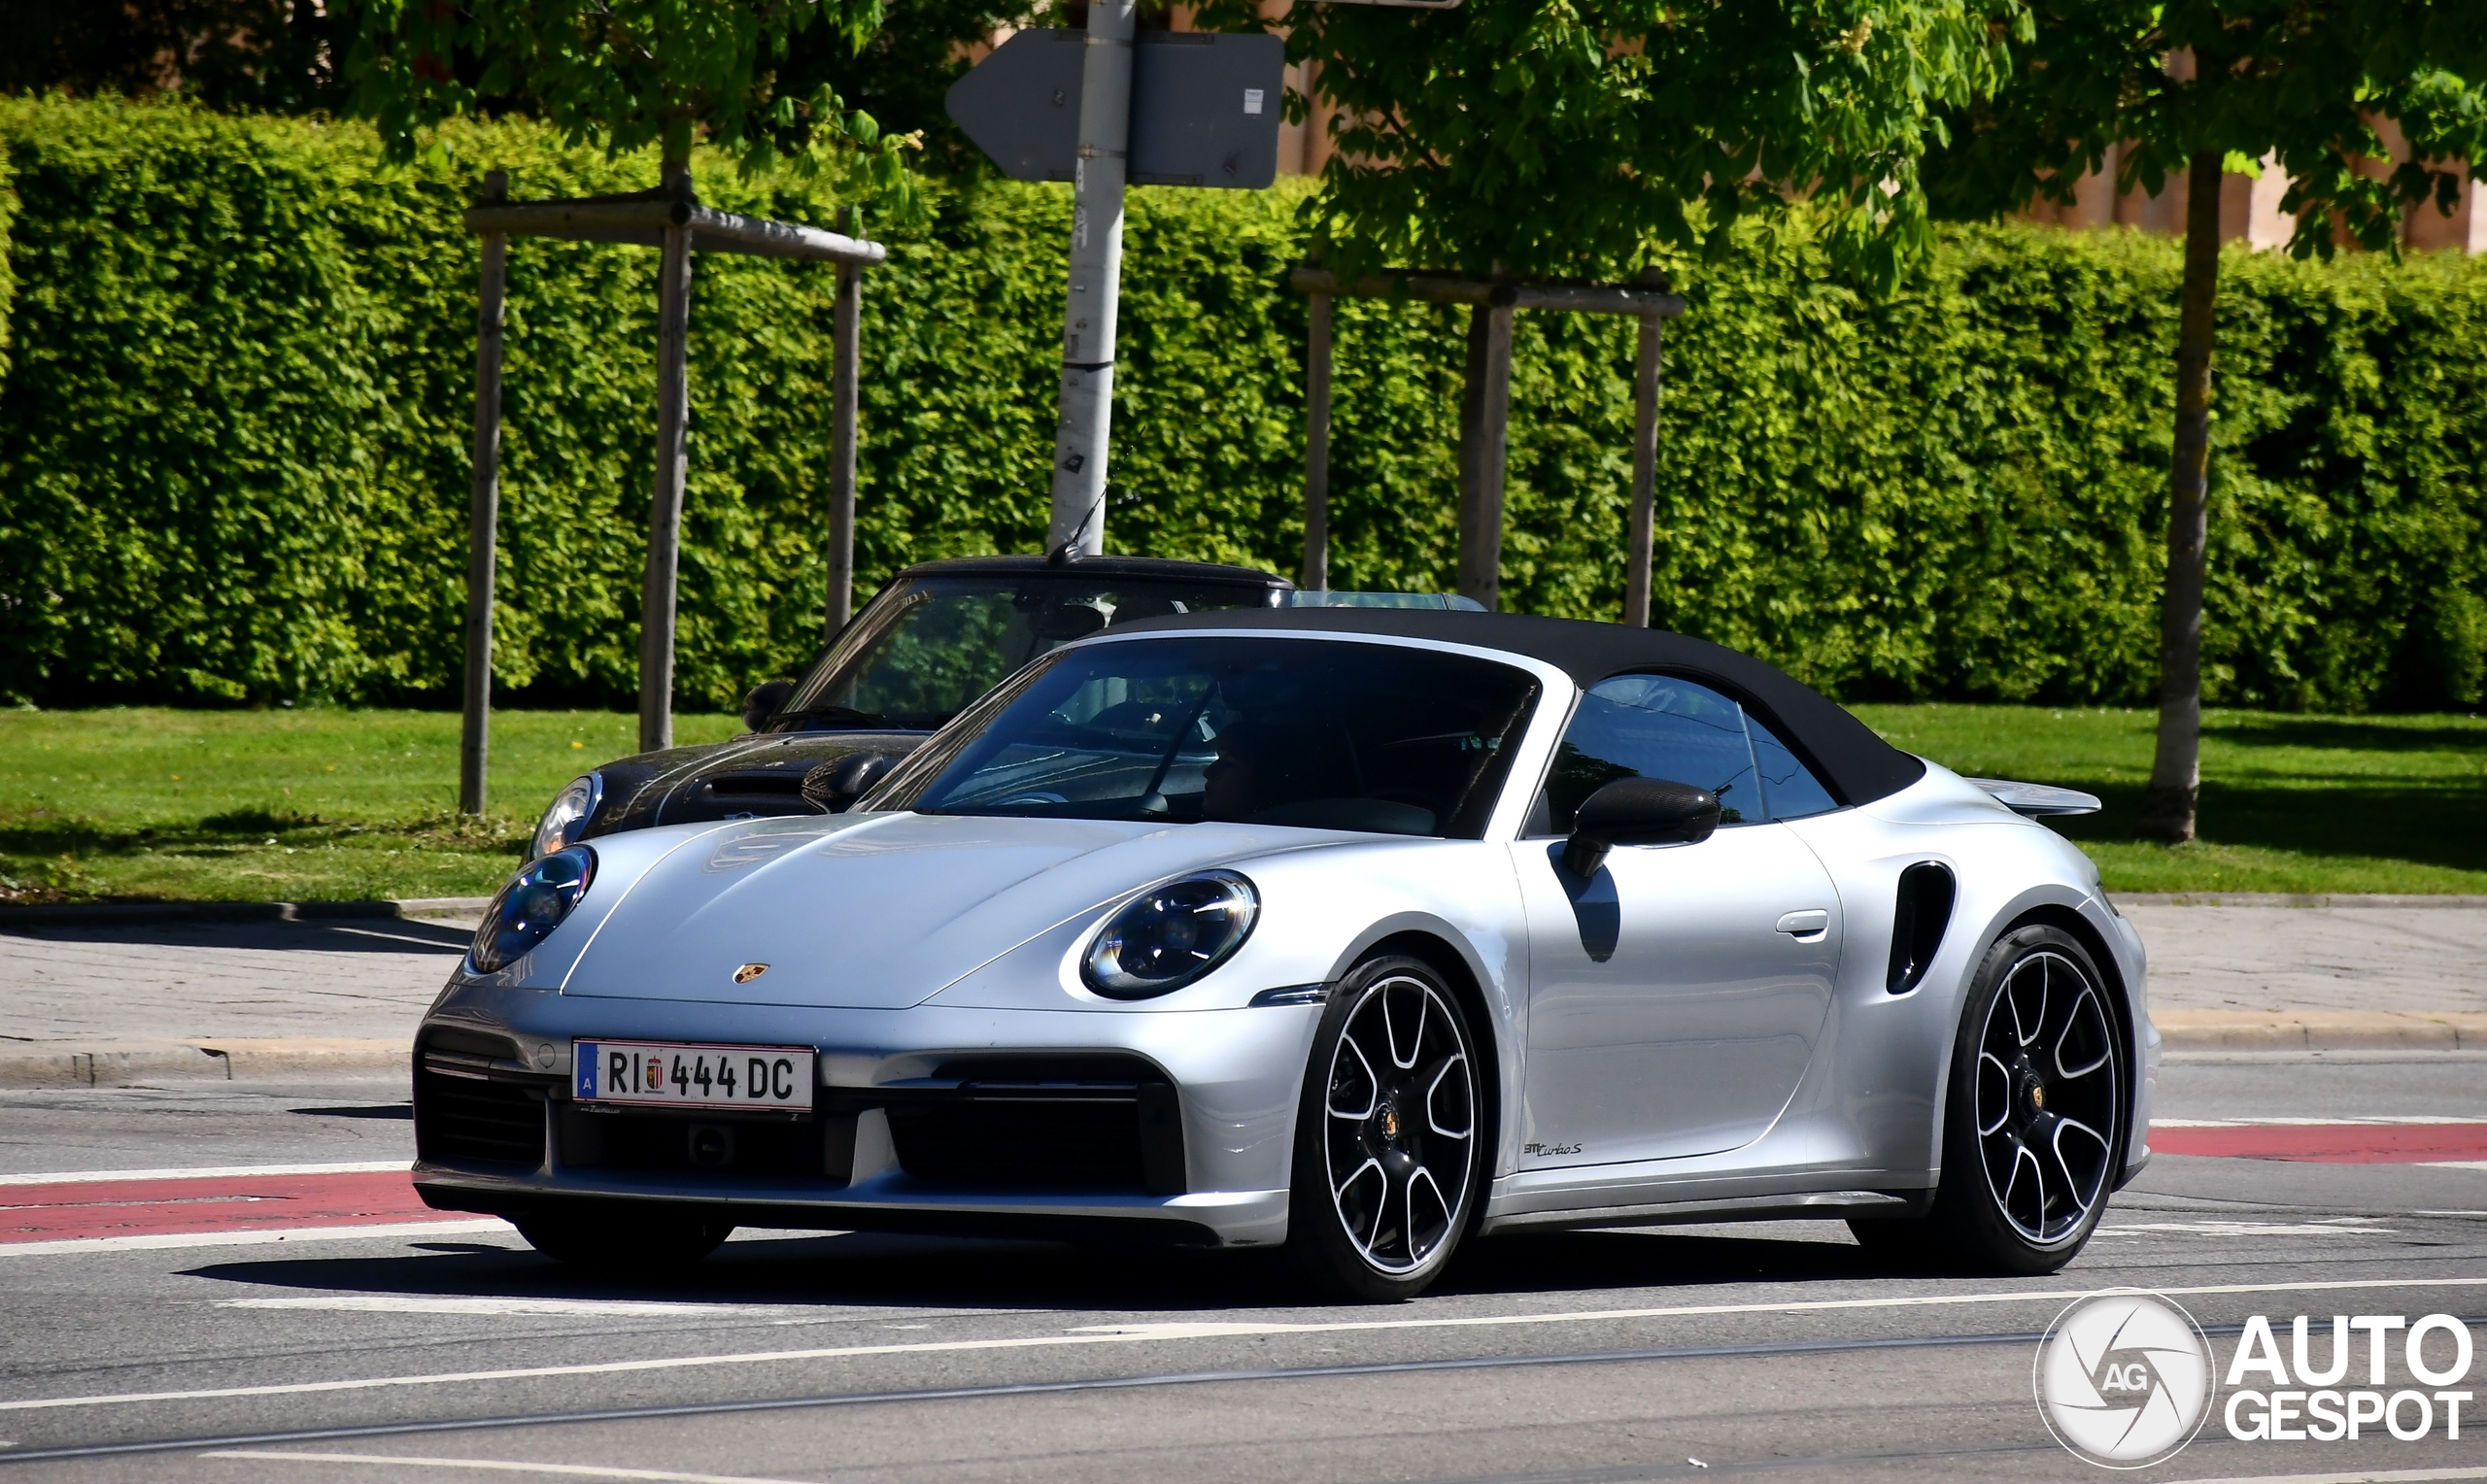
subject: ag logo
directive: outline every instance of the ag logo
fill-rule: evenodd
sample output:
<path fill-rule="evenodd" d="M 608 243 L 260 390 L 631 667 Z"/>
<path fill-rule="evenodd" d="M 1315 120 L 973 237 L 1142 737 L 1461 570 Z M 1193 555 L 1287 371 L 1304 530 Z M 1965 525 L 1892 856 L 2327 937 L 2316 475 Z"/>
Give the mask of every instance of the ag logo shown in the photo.
<path fill-rule="evenodd" d="M 2171 1457 L 2193 1439 L 2208 1415 L 2211 1397 L 2211 1356 L 2207 1341 L 2189 1314 L 2169 1300 L 2147 1293 L 2111 1291 L 2076 1301 L 2060 1314 L 2041 1341 L 2032 1374 L 2040 1413 L 2057 1439 L 2074 1455 L 2105 1467 L 2127 1469 L 2151 1466 Z"/>

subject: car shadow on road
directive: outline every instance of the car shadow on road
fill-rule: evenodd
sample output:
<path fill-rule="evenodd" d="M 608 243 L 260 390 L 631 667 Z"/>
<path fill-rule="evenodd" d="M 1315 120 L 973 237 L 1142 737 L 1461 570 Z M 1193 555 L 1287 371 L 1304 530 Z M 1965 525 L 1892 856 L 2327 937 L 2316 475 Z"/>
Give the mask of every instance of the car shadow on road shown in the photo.
<path fill-rule="evenodd" d="M 213 1264 L 187 1274 L 234 1286 L 237 1298 L 256 1289 L 354 1299 L 608 1299 L 836 1309 L 1141 1310 L 1171 1312 L 1301 1306 L 1313 1299 L 1280 1254 L 843 1232 L 731 1243 L 694 1269 L 664 1280 L 601 1279 L 579 1275 L 523 1248 L 451 1239 L 416 1243 L 416 1254 L 382 1257 L 302 1257 Z M 1518 1296 L 1603 1290 L 1695 1289 L 1728 1283 L 1839 1281 L 1888 1274 L 1852 1242 L 1812 1231 L 1776 1237 L 1745 1228 L 1715 1231 L 1647 1231 L 1552 1232 L 1481 1240 L 1464 1253 L 1431 1293 L 1447 1297 Z"/>
<path fill-rule="evenodd" d="M 256 951 L 376 954 L 462 954 L 473 941 L 473 926 L 432 920 L 375 916 L 370 918 L 246 921 L 182 919 L 113 921 L 74 924 L 17 924 L 0 918 L 0 937 L 54 942 L 179 948 L 243 949 Z"/>

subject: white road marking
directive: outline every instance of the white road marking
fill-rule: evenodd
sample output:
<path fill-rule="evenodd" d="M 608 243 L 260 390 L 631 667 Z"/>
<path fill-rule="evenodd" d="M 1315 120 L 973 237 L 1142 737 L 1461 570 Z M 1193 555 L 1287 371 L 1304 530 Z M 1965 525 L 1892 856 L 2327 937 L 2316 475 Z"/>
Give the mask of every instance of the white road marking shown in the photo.
<path fill-rule="evenodd" d="M 2368 1225 L 2371 1218 L 2349 1218 L 2338 1221 L 2294 1224 L 2217 1220 L 2159 1222 L 2101 1225 L 2095 1231 L 2097 1236 L 2113 1237 L 2152 1233 L 2231 1237 L 2246 1236 L 2311 1235 L 2351 1236 L 2369 1234 L 2398 1234 L 2396 1229 Z"/>
<path fill-rule="evenodd" d="M 335 927 L 328 929 L 337 932 L 412 944 L 440 953 L 464 953 L 463 945 L 418 937 L 406 934 L 344 927 Z"/>
<path fill-rule="evenodd" d="M 2487 1480 L 2487 1467 L 2462 1467 L 2399 1470 L 2387 1470 L 2323 1474 L 2241 1477 L 2174 1481 L 2170 1484 L 2423 1484 L 2427 1481 Z"/>
<path fill-rule="evenodd" d="M 2326 1115 L 2273 1116 L 2204 1120 L 2152 1119 L 2151 1128 L 2230 1128 L 2264 1126 L 2311 1127 L 2334 1126 L 2467 1125 L 2487 1124 L 2487 1117 L 2438 1115 L 2348 1116 Z"/>
<path fill-rule="evenodd" d="M 1535 1326 L 1744 1314 L 1794 1314 L 1921 1307 L 1933 1308 L 2075 1300 L 2099 1290 L 2048 1290 L 1894 1296 L 1870 1298 L 1829 1299 L 1427 1318 L 1320 1322 L 1168 1323 L 1087 1327 L 1056 1334 L 764 1351 L 177 1391 L 0 1400 L 0 1413 L 104 1405 L 335 1393 L 406 1387 L 628 1373 L 902 1355 L 1021 1350 L 1138 1343 L 1246 1334 L 1310 1334 Z M 2197 1286 L 2154 1290 L 2169 1297 L 2487 1287 L 2487 1276 Z"/>
<path fill-rule="evenodd" d="M 411 1169 L 407 1160 L 392 1161 L 114 1170 L 91 1170 L 0 1175 L 0 1186 L 23 1186 L 48 1184 L 289 1176 L 403 1171 Z"/>
<path fill-rule="evenodd" d="M 726 1318 L 754 1317 L 773 1319 L 833 1317 L 800 1305 L 762 1305 L 649 1300 L 479 1297 L 426 1297 L 384 1295 L 357 1295 L 226 1299 L 216 1302 L 221 1308 L 445 1314 L 500 1316 L 511 1315 Z"/>
<path fill-rule="evenodd" d="M 2419 1162 L 2419 1167 L 2487 1171 L 2487 1161 L 2468 1161 L 2466 1162 Z"/>
<path fill-rule="evenodd" d="M 261 1231 L 176 1233 L 80 1238 L 0 1244 L 0 1259 L 105 1252 L 426 1236 L 511 1231 L 499 1218 L 463 1219 Z"/>
<path fill-rule="evenodd" d="M 377 1456 L 347 1453 L 314 1453 L 240 1449 L 208 1451 L 197 1456 L 205 1458 L 471 1469 L 619 1480 L 662 1481 L 665 1484 L 801 1484 L 801 1481 L 621 1467 L 438 1457 Z"/>

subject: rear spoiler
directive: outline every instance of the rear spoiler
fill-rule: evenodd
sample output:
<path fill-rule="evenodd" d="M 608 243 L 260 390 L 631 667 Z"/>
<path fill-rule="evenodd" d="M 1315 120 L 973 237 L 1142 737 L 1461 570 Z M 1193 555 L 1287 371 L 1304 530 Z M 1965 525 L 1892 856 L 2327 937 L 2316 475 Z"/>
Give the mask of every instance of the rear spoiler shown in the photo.
<path fill-rule="evenodd" d="M 2014 812 L 2028 817 L 2084 815 L 2098 812 L 2102 807 L 2100 799 L 2090 793 L 2058 787 L 1998 779 L 1969 778 L 1964 781 L 1986 792 Z"/>

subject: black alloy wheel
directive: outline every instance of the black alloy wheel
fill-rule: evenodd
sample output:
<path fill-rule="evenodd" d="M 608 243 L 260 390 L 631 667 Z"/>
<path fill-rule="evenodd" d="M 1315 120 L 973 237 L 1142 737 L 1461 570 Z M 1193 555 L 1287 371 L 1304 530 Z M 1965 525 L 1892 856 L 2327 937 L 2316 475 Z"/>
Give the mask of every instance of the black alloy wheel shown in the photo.
<path fill-rule="evenodd" d="M 585 1274 L 611 1279 L 653 1279 L 677 1274 L 703 1260 L 732 1233 L 733 1223 L 706 1212 L 656 1203 L 578 1200 L 509 1218 L 522 1235 L 536 1251 Z"/>
<path fill-rule="evenodd" d="M 1963 1005 L 1942 1122 L 1942 1178 L 1931 1212 L 1918 1221 L 1850 1221 L 1859 1244 L 1887 1261 L 1934 1262 L 1953 1270 L 2027 1275 L 2054 1272 L 2073 1259 L 2098 1225 L 2124 1159 L 2124 1099 L 2131 1080 L 2104 975 L 2079 940 L 2059 928 L 2023 928 L 1998 938 L 1981 964 Z"/>
<path fill-rule="evenodd" d="M 1455 996 L 1437 971 L 1417 959 L 1394 956 L 1369 961 L 1346 976 L 1334 992 L 1314 1041 L 1299 1116 L 1288 1247 L 1307 1276 L 1335 1296 L 1365 1301 L 1394 1301 L 1417 1295 L 1443 1271 L 1471 1222 L 1484 1153 L 1474 1039 Z"/>
<path fill-rule="evenodd" d="M 2104 1210 L 2121 1162 L 2126 1086 L 2124 1044 L 2102 976 L 2079 940 L 2054 928 L 2034 927 L 2009 933 L 1990 951 L 1967 995 L 1947 1100 L 1943 1172 L 1932 1213 L 1923 1222 L 1858 1221 L 1852 1225 L 1863 1246 L 1889 1254 L 1928 1250 L 1975 1271 L 2027 1275 L 2056 1272 L 2083 1248 Z"/>

